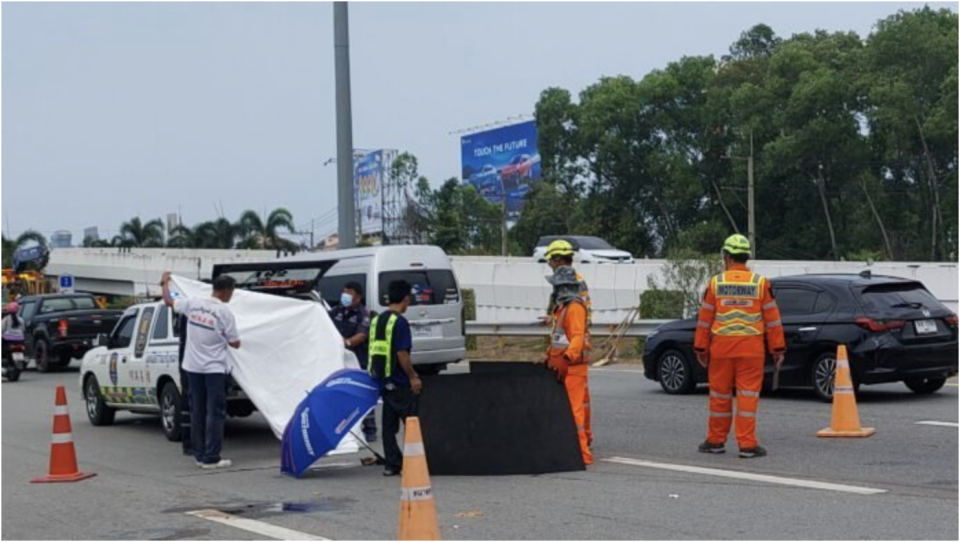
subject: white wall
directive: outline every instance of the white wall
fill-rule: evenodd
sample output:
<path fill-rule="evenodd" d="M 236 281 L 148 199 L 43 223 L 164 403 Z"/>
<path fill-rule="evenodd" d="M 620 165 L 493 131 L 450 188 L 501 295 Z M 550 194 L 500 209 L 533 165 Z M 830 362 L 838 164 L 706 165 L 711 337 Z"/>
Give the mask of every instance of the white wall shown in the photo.
<path fill-rule="evenodd" d="M 472 288 L 477 292 L 477 321 L 492 322 L 530 322 L 543 315 L 549 299 L 550 285 L 544 280 L 550 269 L 544 264 L 537 264 L 525 258 L 513 258 L 453 257 L 454 267 L 462 287 Z M 861 262 L 763 261 L 756 261 L 750 265 L 755 271 L 770 277 L 817 273 L 858 273 L 869 268 L 873 274 L 898 276 L 922 281 L 933 294 L 956 313 L 958 308 L 958 264 L 894 262 L 880 262 L 869 265 Z M 665 260 L 638 260 L 635 265 L 581 265 L 577 267 L 589 285 L 593 302 L 594 320 L 598 323 L 616 323 L 622 319 L 630 308 L 637 306 L 640 294 L 647 289 L 649 276 L 659 277 Z"/>
<path fill-rule="evenodd" d="M 53 249 L 47 271 L 49 275 L 72 274 L 77 278 L 77 289 L 125 295 L 154 296 L 160 295 L 159 280 L 163 270 L 192 278 L 210 278 L 213 265 L 220 263 L 268 261 L 276 258 L 276 251 L 249 250 L 136 249 L 127 253 L 119 253 L 117 249 Z M 476 293 L 478 322 L 532 322 L 542 315 L 548 302 L 550 288 L 544 279 L 550 269 L 527 258 L 479 257 L 451 257 L 461 287 L 474 289 Z M 860 262 L 758 261 L 750 265 L 754 270 L 770 277 L 815 273 L 857 273 L 868 268 L 875 274 L 898 276 L 922 281 L 932 293 L 954 311 L 958 311 L 958 267 L 956 263 L 877 262 L 870 265 Z M 649 276 L 659 276 L 665 260 L 638 260 L 635 265 L 582 265 L 578 267 L 590 285 L 596 323 L 615 323 L 622 319 L 628 310 L 638 304 L 640 294 L 647 288 Z"/>

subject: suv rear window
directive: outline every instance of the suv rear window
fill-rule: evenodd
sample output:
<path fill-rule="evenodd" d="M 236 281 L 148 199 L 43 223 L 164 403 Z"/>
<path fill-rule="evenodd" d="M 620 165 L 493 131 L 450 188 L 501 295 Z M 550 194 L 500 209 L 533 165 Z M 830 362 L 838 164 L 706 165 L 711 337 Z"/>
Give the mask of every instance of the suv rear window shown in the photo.
<path fill-rule="evenodd" d="M 932 309 L 938 309 L 943 306 L 934 296 L 919 283 L 895 283 L 867 287 L 860 294 L 861 300 L 865 308 L 870 309 L 908 308 L 917 309 L 923 308 Z"/>
<path fill-rule="evenodd" d="M 410 271 L 395 271 L 381 273 L 379 277 L 379 290 L 381 304 L 385 306 L 389 304 L 388 295 L 389 283 L 398 280 L 405 280 L 413 286 L 413 298 L 411 302 L 412 306 L 452 304 L 460 301 L 460 295 L 453 273 L 448 270 L 412 270 Z"/>

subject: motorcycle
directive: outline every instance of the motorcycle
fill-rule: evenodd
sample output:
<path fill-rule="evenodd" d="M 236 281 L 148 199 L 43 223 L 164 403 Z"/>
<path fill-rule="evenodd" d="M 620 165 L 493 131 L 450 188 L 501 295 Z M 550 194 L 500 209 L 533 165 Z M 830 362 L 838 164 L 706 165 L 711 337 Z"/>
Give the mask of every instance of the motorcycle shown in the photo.
<path fill-rule="evenodd" d="M 24 344 L 22 332 L 18 330 L 12 330 L 2 335 L 2 363 L 3 375 L 11 382 L 15 382 L 19 380 L 21 374 L 26 368 L 26 360 L 24 354 Z"/>

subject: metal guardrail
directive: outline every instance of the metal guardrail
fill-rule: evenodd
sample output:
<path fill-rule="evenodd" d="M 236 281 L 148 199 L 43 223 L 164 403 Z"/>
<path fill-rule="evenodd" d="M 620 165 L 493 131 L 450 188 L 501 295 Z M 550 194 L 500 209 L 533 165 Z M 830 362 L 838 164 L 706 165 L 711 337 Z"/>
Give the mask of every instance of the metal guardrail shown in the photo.
<path fill-rule="evenodd" d="M 549 332 L 547 327 L 538 322 L 498 323 L 488 322 L 466 321 L 466 334 L 470 336 L 546 336 Z M 638 320 L 631 324 L 623 336 L 630 337 L 647 337 L 659 326 L 674 320 Z M 619 329 L 619 324 L 592 324 L 590 331 L 592 336 L 611 336 Z"/>

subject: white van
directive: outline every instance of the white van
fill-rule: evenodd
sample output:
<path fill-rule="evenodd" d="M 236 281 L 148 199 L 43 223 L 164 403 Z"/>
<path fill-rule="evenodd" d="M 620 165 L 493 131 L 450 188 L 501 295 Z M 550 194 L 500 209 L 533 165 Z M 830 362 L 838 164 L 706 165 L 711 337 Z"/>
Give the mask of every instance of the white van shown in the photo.
<path fill-rule="evenodd" d="M 373 314 L 386 311 L 388 286 L 392 281 L 404 279 L 413 286 L 413 300 L 405 316 L 409 320 L 413 337 L 412 361 L 420 374 L 436 374 L 448 364 L 463 360 L 465 353 L 463 302 L 450 259 L 439 247 L 416 245 L 390 245 L 384 246 L 302 254 L 270 262 L 215 265 L 212 276 L 227 274 L 236 278 L 238 288 L 308 299 L 322 300 L 330 306 L 335 306 L 346 283 L 355 281 L 365 286 L 365 304 Z"/>
<path fill-rule="evenodd" d="M 179 355 L 179 320 L 162 301 L 131 306 L 125 311 L 110 334 L 103 334 L 96 338 L 96 346 L 84 355 L 80 369 L 80 388 L 85 403 L 89 421 L 96 426 L 112 425 L 117 410 L 161 414 L 163 432 L 170 441 L 180 440 L 180 384 L 178 363 Z M 230 417 L 247 417 L 255 411 L 255 407 L 234 381 L 229 379 L 227 395 L 227 412 Z"/>

